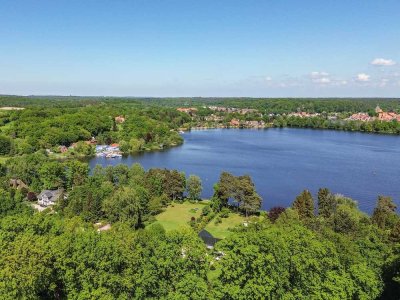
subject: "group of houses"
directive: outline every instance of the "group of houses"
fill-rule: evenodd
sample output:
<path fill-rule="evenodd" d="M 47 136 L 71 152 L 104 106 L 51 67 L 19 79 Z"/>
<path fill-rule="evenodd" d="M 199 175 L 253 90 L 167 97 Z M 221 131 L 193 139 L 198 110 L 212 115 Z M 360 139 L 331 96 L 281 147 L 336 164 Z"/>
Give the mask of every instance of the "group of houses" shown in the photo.
<path fill-rule="evenodd" d="M 254 120 L 250 121 L 241 121 L 238 119 L 232 119 L 229 124 L 231 128 L 232 127 L 251 128 L 265 128 L 265 124 L 266 125 L 264 121 L 258 121 Z"/>
<path fill-rule="evenodd" d="M 353 114 L 348 118 L 345 120 L 356 121 L 361 121 L 365 122 L 369 121 L 373 121 L 375 118 L 370 116 L 368 113 L 357 113 Z"/>
<path fill-rule="evenodd" d="M 312 113 L 304 112 L 300 111 L 302 112 L 293 112 L 288 114 L 287 116 L 290 117 L 294 117 L 307 118 L 320 116 L 320 114 L 318 113 Z"/>
<path fill-rule="evenodd" d="M 234 113 L 238 113 L 243 115 L 251 113 L 257 113 L 258 111 L 257 109 L 243 108 L 224 107 L 220 106 L 208 106 L 207 108 L 211 110 L 219 112 Z"/>
<path fill-rule="evenodd" d="M 396 121 L 400 122 L 400 114 L 399 114 L 392 112 L 384 112 L 378 105 L 375 109 L 376 117 L 370 116 L 369 114 L 365 113 L 356 113 L 351 115 L 347 120 L 356 121 L 362 121 L 364 122 L 377 120 L 380 121 L 392 121 L 396 120 Z"/>
<path fill-rule="evenodd" d="M 205 106 L 202 108 L 207 108 L 213 111 L 217 112 L 232 113 L 236 113 L 244 115 L 247 114 L 254 113 L 258 113 L 258 109 L 242 108 L 227 107 L 219 106 Z M 198 110 L 197 108 L 191 107 L 181 107 L 177 108 L 177 112 L 178 111 L 186 113 L 192 116 L 196 114 Z"/>

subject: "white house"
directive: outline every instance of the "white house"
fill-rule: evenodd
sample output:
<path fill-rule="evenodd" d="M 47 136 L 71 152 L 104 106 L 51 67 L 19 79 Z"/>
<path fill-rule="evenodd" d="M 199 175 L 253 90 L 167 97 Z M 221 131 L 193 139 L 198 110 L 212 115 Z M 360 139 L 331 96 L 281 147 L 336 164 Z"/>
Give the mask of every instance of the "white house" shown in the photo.
<path fill-rule="evenodd" d="M 38 204 L 45 207 L 51 206 L 55 204 L 59 199 L 62 194 L 63 190 L 61 189 L 57 189 L 59 190 L 45 190 L 43 191 L 37 196 L 38 200 Z"/>

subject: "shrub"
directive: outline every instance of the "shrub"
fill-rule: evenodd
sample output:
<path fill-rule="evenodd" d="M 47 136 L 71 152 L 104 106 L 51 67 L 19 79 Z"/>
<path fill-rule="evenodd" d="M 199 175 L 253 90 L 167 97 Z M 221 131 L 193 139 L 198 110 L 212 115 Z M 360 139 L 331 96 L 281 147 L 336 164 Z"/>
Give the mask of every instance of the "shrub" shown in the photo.
<path fill-rule="evenodd" d="M 217 225 L 221 223 L 222 223 L 222 221 L 220 217 L 217 217 L 215 220 L 215 225 Z"/>
<path fill-rule="evenodd" d="M 271 208 L 268 214 L 268 216 L 271 222 L 275 222 L 278 218 L 285 210 L 285 208 L 277 206 L 278 207 L 275 207 Z"/>
<path fill-rule="evenodd" d="M 27 195 L 27 200 L 29 201 L 33 201 L 37 200 L 37 197 L 35 193 L 33 192 L 28 192 Z"/>
<path fill-rule="evenodd" d="M 230 210 L 227 208 L 223 208 L 220 213 L 220 217 L 223 218 L 227 218 L 229 215 L 230 214 Z"/>
<path fill-rule="evenodd" d="M 206 205 L 208 206 L 205 206 L 202 210 L 201 214 L 202 216 L 206 216 L 210 214 L 211 210 L 210 206 Z"/>

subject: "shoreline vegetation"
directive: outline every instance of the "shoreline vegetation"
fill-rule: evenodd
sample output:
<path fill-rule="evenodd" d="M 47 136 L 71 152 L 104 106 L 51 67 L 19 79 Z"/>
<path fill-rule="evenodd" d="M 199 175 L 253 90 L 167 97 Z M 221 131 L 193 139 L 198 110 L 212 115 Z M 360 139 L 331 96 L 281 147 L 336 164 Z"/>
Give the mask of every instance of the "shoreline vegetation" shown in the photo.
<path fill-rule="evenodd" d="M 97 145 L 111 146 L 115 144 L 117 149 L 109 157 L 165 149 L 183 144 L 181 133 L 190 130 L 222 128 L 253 128 L 257 129 L 286 127 L 337 130 L 396 135 L 400 135 L 400 99 L 279 99 L 179 98 L 165 99 L 86 97 L 59 97 L 55 96 L 43 97 L 0 96 L 0 121 L 0 143 L 3 147 L 0 155 L 19 155 L 33 153 L 40 150 L 46 151 L 57 159 L 92 157 L 99 153 L 95 150 Z"/>
<path fill-rule="evenodd" d="M 10 158 L 0 169 L 0 178 L 3 184 L 0 190 L 0 283 L 12 282 L 12 285 L 0 284 L 0 294 L 21 299 L 29 293 L 38 297 L 53 298 L 60 294 L 67 298 L 84 291 L 90 295 L 107 292 L 114 297 L 128 294 L 146 298 L 179 297 L 201 292 L 199 299 L 229 299 L 238 284 L 249 290 L 241 296 L 253 298 L 282 297 L 291 293 L 293 284 L 297 286 L 296 296 L 314 294 L 353 298 L 360 294 L 366 299 L 396 299 L 389 296 L 398 294 L 398 278 L 400 230 L 400 217 L 396 212 L 396 206 L 390 197 L 379 196 L 373 214 L 369 216 L 358 209 L 357 202 L 341 195 L 335 195 L 325 188 L 320 189 L 315 199 L 308 190 L 301 191 L 290 207 L 273 207 L 267 211 L 260 211 L 262 201 L 251 178 L 247 175 L 235 176 L 224 171 L 214 186 L 214 193 L 210 200 L 200 200 L 202 185 L 200 178 L 195 175 L 186 176 L 177 170 L 157 169 L 145 170 L 139 165 L 96 166 L 90 176 L 87 164 L 74 160 L 63 162 L 51 161 L 43 152 Z M 300 273 L 334 289 L 327 291 L 298 278 L 289 280 L 290 276 Z M 263 288 L 280 284 L 283 275 L 287 278 L 281 292 L 274 293 Z M 195 287 L 176 291 L 177 286 L 188 286 L 187 278 L 182 274 L 176 277 L 169 275 L 178 272 L 191 273 L 189 283 Z M 85 275 L 94 273 L 96 278 L 94 282 Z M 115 279 L 112 283 L 102 280 L 110 276 Z M 244 277 L 248 279 L 240 283 L 233 283 Z M 154 279 L 149 287 L 149 276 Z"/>
<path fill-rule="evenodd" d="M 356 123 L 381 132 L 390 132 L 398 127 L 398 121 L 378 120 L 389 112 L 399 113 L 400 101 L 373 99 L 362 100 L 324 99 L 137 99 L 90 97 L 32 97 L 0 96 L 0 107 L 24 107 L 19 110 L 0 110 L 0 296 L 5 299 L 222 299 L 397 299 L 400 292 L 400 217 L 393 199 L 379 194 L 372 216 L 362 212 L 355 201 L 321 187 L 316 198 L 307 190 L 300 191 L 289 207 L 272 207 L 267 211 L 260 210 L 263 201 L 251 177 L 245 174 L 235 175 L 223 171 L 215 184 L 213 196 L 205 201 L 200 198 L 203 186 L 200 178 L 194 174 L 184 174 L 178 170 L 154 168 L 146 170 L 139 164 L 89 168 L 88 164 L 77 158 L 96 154 L 96 146 L 107 145 L 106 154 L 159 150 L 184 142 L 179 132 L 200 125 L 216 123 L 240 127 L 290 126 L 315 127 L 325 124 L 340 124 L 349 129 Z M 368 122 L 345 120 L 356 114 L 370 112 Z M 71 157 L 65 161 L 54 158 Z"/>

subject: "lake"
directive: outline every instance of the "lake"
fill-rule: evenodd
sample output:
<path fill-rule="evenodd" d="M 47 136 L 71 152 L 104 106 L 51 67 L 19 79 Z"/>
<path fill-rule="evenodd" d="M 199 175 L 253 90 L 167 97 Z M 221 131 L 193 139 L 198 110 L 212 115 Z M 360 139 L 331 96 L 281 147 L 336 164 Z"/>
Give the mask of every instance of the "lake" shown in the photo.
<path fill-rule="evenodd" d="M 158 152 L 150 152 L 132 156 L 110 159 L 97 157 L 90 160 L 91 168 L 98 164 L 104 166 L 108 165 L 141 163 L 145 169 L 158 167 L 184 171 L 186 175 L 193 174 L 200 176 L 203 182 L 203 197 L 208 198 L 213 194 L 213 184 L 218 181 L 220 173 L 225 170 L 237 175 L 249 174 L 255 183 L 257 191 L 263 198 L 263 210 L 277 205 L 287 207 L 303 189 L 308 189 L 315 195 L 320 187 L 328 187 L 332 192 L 342 194 L 358 201 L 360 209 L 371 214 L 376 203 L 377 195 L 391 195 L 398 205 L 400 198 L 400 137 L 396 136 L 325 130 L 297 129 L 284 128 L 284 129 L 271 128 L 263 130 L 239 129 L 223 129 L 191 131 L 183 134 L 185 141 L 182 146 Z"/>

